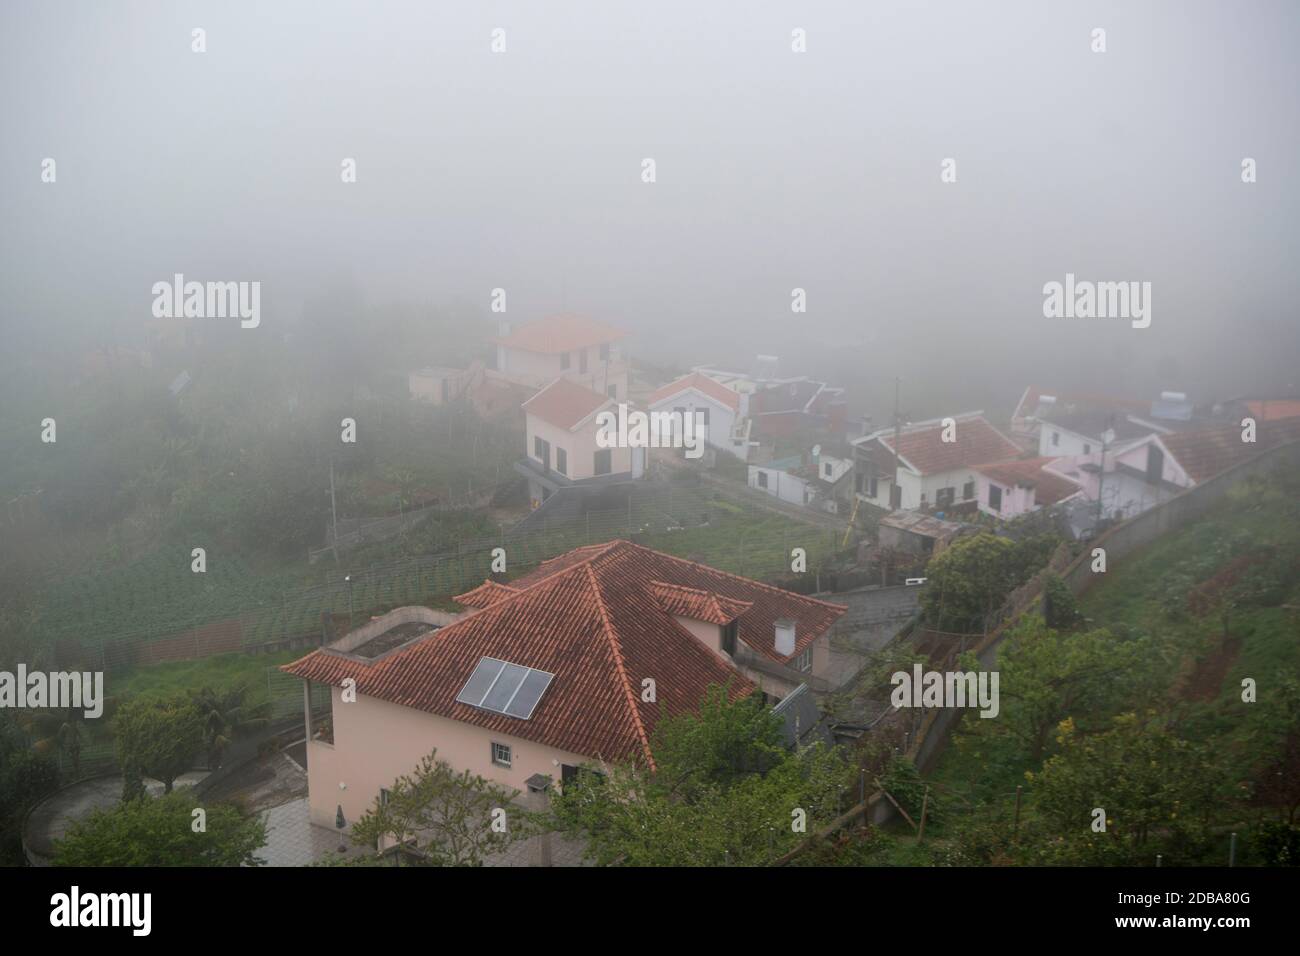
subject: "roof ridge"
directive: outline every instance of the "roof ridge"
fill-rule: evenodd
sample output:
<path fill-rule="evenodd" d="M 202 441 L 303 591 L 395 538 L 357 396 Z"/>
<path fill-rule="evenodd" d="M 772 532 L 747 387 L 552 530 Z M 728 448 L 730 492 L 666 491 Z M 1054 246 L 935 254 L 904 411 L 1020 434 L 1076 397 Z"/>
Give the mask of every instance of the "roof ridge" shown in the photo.
<path fill-rule="evenodd" d="M 822 605 L 836 610 L 847 611 L 849 607 L 791 591 L 753 579 L 730 573 L 708 565 L 663 552 L 656 551 L 627 540 L 626 545 L 636 549 L 650 552 L 671 560 L 694 568 L 698 568 L 769 591 L 776 592 L 789 597 L 803 600 Z"/>
<path fill-rule="evenodd" d="M 620 645 L 621 639 L 610 617 L 600 590 L 599 582 L 589 563 L 584 563 L 588 578 L 614 659 L 616 668 L 624 688 L 627 702 L 636 730 L 644 749 L 651 771 L 655 769 L 654 757 L 650 747 L 648 736 L 638 710 Z"/>

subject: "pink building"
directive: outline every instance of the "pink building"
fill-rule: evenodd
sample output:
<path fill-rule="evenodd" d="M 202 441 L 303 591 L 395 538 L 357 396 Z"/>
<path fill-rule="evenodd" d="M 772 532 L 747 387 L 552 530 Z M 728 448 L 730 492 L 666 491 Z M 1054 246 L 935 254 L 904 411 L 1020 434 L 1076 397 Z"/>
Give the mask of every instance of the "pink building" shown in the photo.
<path fill-rule="evenodd" d="M 1007 519 L 1073 499 L 1086 496 L 1082 483 L 1053 470 L 1054 458 L 1035 458 L 1000 462 L 976 466 L 975 472 L 979 510 L 995 517 Z"/>
<path fill-rule="evenodd" d="M 331 718 L 316 731 L 308 709 L 308 771 L 312 823 L 332 827 L 339 807 L 350 824 L 364 814 L 384 789 L 434 749 L 458 770 L 468 770 L 523 792 L 531 779 L 549 778 L 562 785 L 586 762 L 635 760 L 653 766 L 651 738 L 660 717 L 695 710 L 710 685 L 727 685 L 734 700 L 757 690 L 781 698 L 829 666 L 829 631 L 845 609 L 622 541 L 572 550 L 509 584 L 488 582 L 456 598 L 470 611 L 450 618 L 425 608 L 403 608 L 281 669 L 305 681 L 331 687 Z"/>
<path fill-rule="evenodd" d="M 539 388 L 559 377 L 564 377 L 598 393 L 622 401 L 628 398 L 628 368 L 616 343 L 625 338 L 627 333 L 587 317 L 568 313 L 550 316 L 506 332 L 492 339 L 497 348 L 497 372 L 510 380 Z"/>
<path fill-rule="evenodd" d="M 598 414 L 603 411 L 618 411 L 615 399 L 594 391 L 561 376 L 523 403 L 527 455 L 517 469 L 528 478 L 530 498 L 535 508 L 559 488 L 580 484 L 606 483 L 640 478 L 644 472 L 646 448 L 637 447 L 602 447 L 598 439 Z"/>

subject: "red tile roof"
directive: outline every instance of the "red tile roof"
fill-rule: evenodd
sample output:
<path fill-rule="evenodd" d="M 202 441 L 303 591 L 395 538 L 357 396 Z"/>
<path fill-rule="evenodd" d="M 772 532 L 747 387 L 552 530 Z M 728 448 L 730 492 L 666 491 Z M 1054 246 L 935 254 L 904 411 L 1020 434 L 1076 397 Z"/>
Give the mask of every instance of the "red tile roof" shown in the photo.
<path fill-rule="evenodd" d="M 1054 398 L 1057 406 L 1074 406 L 1090 409 L 1101 409 L 1150 414 L 1151 402 L 1099 393 L 1081 392 L 1066 392 L 1029 385 L 1013 413 L 1013 419 L 1033 415 L 1042 397 L 1046 395 Z"/>
<path fill-rule="evenodd" d="M 1300 417 L 1300 400 L 1293 400 L 1280 399 L 1276 400 L 1248 400 L 1246 404 L 1251 414 L 1258 421 L 1272 421 L 1287 418 Z"/>
<path fill-rule="evenodd" d="M 1258 423 L 1255 443 L 1242 442 L 1242 427 L 1237 424 L 1190 430 L 1159 436 L 1159 440 L 1192 480 L 1199 483 L 1233 466 L 1275 446 L 1300 439 L 1300 418 L 1288 418 Z"/>
<path fill-rule="evenodd" d="M 1061 475 L 1044 470 L 1044 466 L 1057 459 L 1049 457 L 1036 458 L 994 463 L 976 466 L 975 470 L 996 482 L 1007 487 L 1018 485 L 1033 488 L 1035 492 L 1035 503 L 1040 506 L 1048 506 L 1075 495 L 1082 490 L 1080 485 Z"/>
<path fill-rule="evenodd" d="M 484 608 L 517 593 L 519 589 L 486 579 L 482 584 L 471 590 L 453 597 L 454 601 L 467 607 Z"/>
<path fill-rule="evenodd" d="M 954 441 L 945 443 L 942 439 L 944 429 L 942 423 L 902 432 L 899 438 L 899 452 L 904 460 L 922 475 L 933 475 L 960 468 L 1015 458 L 1023 453 L 1021 448 L 987 422 L 982 416 L 956 419 Z M 876 439 L 890 455 L 894 452 L 894 436 L 891 432 L 880 436 Z"/>
<path fill-rule="evenodd" d="M 598 321 L 579 315 L 567 313 L 554 315 L 522 326 L 506 335 L 492 338 L 493 343 L 513 348 L 544 354 L 556 354 L 607 343 L 611 343 L 626 337 L 627 333 Z"/>
<path fill-rule="evenodd" d="M 733 699 L 749 694 L 755 685 L 682 627 L 663 606 L 664 585 L 693 588 L 715 594 L 720 608 L 749 602 L 739 617 L 738 638 L 773 660 L 785 661 L 800 653 L 845 612 L 845 608 L 789 592 L 622 541 L 582 548 L 553 560 L 511 583 L 517 592 L 385 656 L 367 662 L 323 647 L 281 669 L 302 678 L 337 685 L 352 676 L 360 693 L 582 755 L 610 759 L 642 758 L 653 764 L 648 742 L 659 717 L 695 710 L 709 685 L 729 683 Z M 524 721 L 457 702 L 455 698 L 484 655 L 555 674 L 531 719 Z M 784 618 L 796 621 L 795 655 L 779 656 L 774 647 L 774 621 Z M 657 703 L 641 701 L 642 679 L 656 680 Z"/>
<path fill-rule="evenodd" d="M 565 430 L 570 430 L 612 400 L 608 397 L 564 378 L 559 378 L 524 402 L 522 406 L 526 412 Z"/>
<path fill-rule="evenodd" d="M 650 588 L 659 599 L 664 610 L 673 615 L 716 624 L 721 626 L 730 623 L 751 607 L 752 602 L 734 600 L 710 591 L 657 581 L 650 581 Z"/>
<path fill-rule="evenodd" d="M 694 372 L 661 387 L 651 394 L 647 402 L 648 405 L 653 405 L 680 392 L 693 388 L 734 411 L 738 411 L 740 406 L 740 394 L 710 377 L 698 372 Z"/>

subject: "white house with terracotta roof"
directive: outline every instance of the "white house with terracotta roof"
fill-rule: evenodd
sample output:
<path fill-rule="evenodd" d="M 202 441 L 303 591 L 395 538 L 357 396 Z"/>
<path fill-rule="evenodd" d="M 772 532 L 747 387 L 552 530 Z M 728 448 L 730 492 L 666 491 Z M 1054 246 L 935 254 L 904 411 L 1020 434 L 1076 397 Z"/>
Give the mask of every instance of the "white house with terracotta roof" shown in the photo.
<path fill-rule="evenodd" d="M 686 415 L 697 415 L 695 420 L 703 423 L 705 441 L 709 446 L 726 452 L 742 460 L 748 459 L 752 443 L 749 439 L 751 421 L 748 416 L 748 394 L 738 391 L 699 371 L 694 371 L 655 390 L 648 398 L 647 405 L 651 412 L 678 412 L 683 422 Z"/>
<path fill-rule="evenodd" d="M 1242 441 L 1243 427 L 1237 423 L 1188 429 L 1169 433 L 1153 433 L 1137 440 L 1121 444 L 1106 453 L 1103 469 L 1100 451 L 1058 460 L 1051 465 L 1052 469 L 1079 483 L 1087 499 L 1096 502 L 1100 493 L 1102 515 L 1107 518 L 1128 518 L 1140 513 L 1234 466 L 1276 446 L 1300 440 L 1300 416 L 1257 423 L 1255 443 Z"/>
<path fill-rule="evenodd" d="M 617 403 L 614 398 L 593 391 L 567 378 L 556 379 L 522 404 L 525 417 L 526 456 L 517 469 L 529 479 L 531 500 L 539 504 L 558 488 L 575 485 L 624 481 L 640 478 L 645 470 L 645 449 L 624 447 L 602 448 L 597 439 L 597 414 L 605 409 L 616 411 Z"/>
<path fill-rule="evenodd" d="M 1150 413 L 1151 403 L 1141 400 L 1076 390 L 1063 391 L 1030 384 L 1023 392 L 1012 414 L 1010 425 L 1010 434 L 1028 450 L 1039 449 L 1039 455 L 1062 455 L 1075 453 L 1071 448 L 1045 447 L 1041 444 L 1044 419 L 1085 412 L 1103 412 L 1121 417 L 1128 414 Z"/>
<path fill-rule="evenodd" d="M 974 469 L 976 477 L 976 494 L 979 510 L 994 517 L 1007 519 L 1072 500 L 1086 497 L 1081 482 L 1051 469 L 1058 459 L 1048 457 L 981 464 Z"/>
<path fill-rule="evenodd" d="M 1014 459 L 1022 454 L 1021 447 L 988 423 L 981 412 L 970 412 L 950 417 L 954 426 L 950 429 L 945 426 L 946 419 L 934 419 L 904 426 L 899 430 L 896 449 L 894 428 L 882 429 L 855 440 L 855 492 L 860 499 L 881 508 L 911 510 L 918 509 L 943 511 L 959 505 L 970 511 L 977 506 L 979 481 L 975 466 Z"/>
<path fill-rule="evenodd" d="M 559 377 L 565 377 L 589 389 L 619 401 L 626 400 L 628 395 L 628 369 L 617 343 L 626 337 L 627 333 L 604 323 L 580 315 L 565 313 L 550 316 L 501 333 L 492 339 L 497 351 L 497 373 L 512 381 L 540 388 Z"/>
<path fill-rule="evenodd" d="M 349 825 L 361 817 L 385 788 L 432 750 L 453 765 L 522 791 L 530 778 L 547 777 L 562 785 L 586 762 L 633 760 L 653 767 L 652 736 L 660 717 L 695 711 L 710 685 L 728 686 L 733 700 L 761 689 L 772 696 L 785 696 L 829 665 L 829 630 L 846 609 L 622 541 L 576 549 L 507 584 L 488 582 L 456 598 L 469 611 L 451 621 L 426 608 L 403 608 L 281 668 L 303 680 L 306 701 L 314 683 L 330 687 L 331 712 L 328 722 L 316 726 L 307 707 L 307 759 L 311 822 L 332 828 L 339 807 Z"/>

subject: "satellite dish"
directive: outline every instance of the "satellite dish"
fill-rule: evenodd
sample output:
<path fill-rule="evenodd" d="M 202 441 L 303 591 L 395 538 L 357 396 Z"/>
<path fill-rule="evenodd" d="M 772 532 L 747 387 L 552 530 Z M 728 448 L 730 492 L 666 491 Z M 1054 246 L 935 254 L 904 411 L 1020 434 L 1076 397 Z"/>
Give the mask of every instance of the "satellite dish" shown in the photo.
<path fill-rule="evenodd" d="M 813 457 L 820 457 L 820 443 L 813 446 L 811 453 Z"/>

